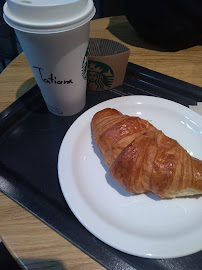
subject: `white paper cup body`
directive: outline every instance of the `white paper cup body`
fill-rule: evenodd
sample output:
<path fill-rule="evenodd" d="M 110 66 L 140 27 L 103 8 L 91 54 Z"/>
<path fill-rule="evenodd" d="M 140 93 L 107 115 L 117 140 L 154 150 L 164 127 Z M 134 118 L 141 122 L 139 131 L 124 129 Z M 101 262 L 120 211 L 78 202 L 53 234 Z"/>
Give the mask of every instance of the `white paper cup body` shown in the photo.
<path fill-rule="evenodd" d="M 82 110 L 85 105 L 86 99 L 87 65 L 87 50 L 89 38 L 89 27 L 90 21 L 95 13 L 95 8 L 92 0 L 37 0 L 33 1 L 7 0 L 3 9 L 3 16 L 8 25 L 14 28 L 23 50 L 25 54 L 49 111 L 57 115 L 66 116 L 75 114 Z"/>
<path fill-rule="evenodd" d="M 44 34 L 39 34 L 23 32 L 18 30 L 15 30 L 17 36 L 31 68 L 37 83 L 40 89 L 45 102 L 49 110 L 56 115 L 66 116 L 75 114 L 82 110 L 85 105 L 86 99 L 86 81 L 87 59 L 86 55 L 89 37 L 89 22 L 75 29 L 58 33 Z"/>

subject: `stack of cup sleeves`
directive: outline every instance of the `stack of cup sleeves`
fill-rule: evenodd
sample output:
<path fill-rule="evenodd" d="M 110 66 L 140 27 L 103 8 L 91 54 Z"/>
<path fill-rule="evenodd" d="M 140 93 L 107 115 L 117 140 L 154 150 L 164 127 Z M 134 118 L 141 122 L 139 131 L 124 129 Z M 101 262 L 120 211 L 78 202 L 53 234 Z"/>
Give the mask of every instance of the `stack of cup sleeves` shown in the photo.
<path fill-rule="evenodd" d="M 124 79 L 129 57 L 130 51 L 127 47 L 120 43 L 116 42 L 112 40 L 97 38 L 90 38 L 89 42 L 88 53 L 88 65 L 87 86 L 87 90 L 98 91 L 108 90 L 114 88 L 123 84 Z"/>

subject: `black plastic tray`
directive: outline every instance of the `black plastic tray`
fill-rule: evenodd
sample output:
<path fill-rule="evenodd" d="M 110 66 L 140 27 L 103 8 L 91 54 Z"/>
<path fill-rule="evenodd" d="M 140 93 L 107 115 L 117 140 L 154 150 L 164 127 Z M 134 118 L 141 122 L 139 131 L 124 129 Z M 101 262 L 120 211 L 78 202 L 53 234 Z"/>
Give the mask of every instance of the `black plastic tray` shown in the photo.
<path fill-rule="evenodd" d="M 95 92 L 87 91 L 87 102 L 83 111 L 76 115 L 69 117 L 58 117 L 48 112 L 37 85 L 0 114 L 0 190 L 71 242 L 108 269 L 119 269 L 156 270 L 160 269 L 165 270 L 176 269 L 185 270 L 197 270 L 202 269 L 202 252 L 181 258 L 161 260 L 151 259 L 146 259 L 126 254 L 108 246 L 88 232 L 79 222 L 72 213 L 65 201 L 59 185 L 57 171 L 57 161 L 59 149 L 63 138 L 66 132 L 73 122 L 85 111 L 94 105 L 106 100 L 116 97 L 126 95 L 148 95 L 166 98 L 182 104 L 186 106 L 193 105 L 202 100 L 202 88 L 192 85 L 133 64 L 129 63 L 123 85 L 112 90 L 100 92 Z"/>

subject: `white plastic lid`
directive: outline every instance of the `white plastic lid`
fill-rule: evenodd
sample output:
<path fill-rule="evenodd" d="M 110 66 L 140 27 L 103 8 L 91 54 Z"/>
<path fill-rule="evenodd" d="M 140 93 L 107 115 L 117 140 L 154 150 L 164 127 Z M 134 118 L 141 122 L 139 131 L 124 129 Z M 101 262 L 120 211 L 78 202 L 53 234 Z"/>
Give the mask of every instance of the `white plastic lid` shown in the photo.
<path fill-rule="evenodd" d="M 7 0 L 4 6 L 4 19 L 6 23 L 15 29 L 26 32 L 37 33 L 52 33 L 61 32 L 66 30 L 70 30 L 78 27 L 84 24 L 90 20 L 94 16 L 95 12 L 95 8 L 92 0 Z"/>

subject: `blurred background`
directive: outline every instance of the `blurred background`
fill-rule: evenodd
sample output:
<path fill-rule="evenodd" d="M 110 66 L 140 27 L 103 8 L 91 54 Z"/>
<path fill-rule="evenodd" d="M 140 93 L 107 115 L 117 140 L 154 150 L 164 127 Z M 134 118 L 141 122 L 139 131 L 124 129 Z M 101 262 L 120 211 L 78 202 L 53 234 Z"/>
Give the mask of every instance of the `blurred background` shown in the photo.
<path fill-rule="evenodd" d="M 151 47 L 169 51 L 175 51 L 202 44 L 202 0 L 169 0 L 165 1 L 157 0 L 152 1 L 148 0 L 94 0 L 94 4 L 96 8 L 96 13 L 93 19 L 97 19 L 105 17 L 114 16 L 125 15 L 131 27 L 133 27 L 134 31 L 130 38 L 135 40 L 136 36 L 140 37 L 142 41 L 148 44 L 147 48 Z M 22 50 L 13 30 L 3 21 L 3 6 L 6 0 L 0 0 L 0 73 Z M 133 45 L 136 46 L 135 41 Z"/>

